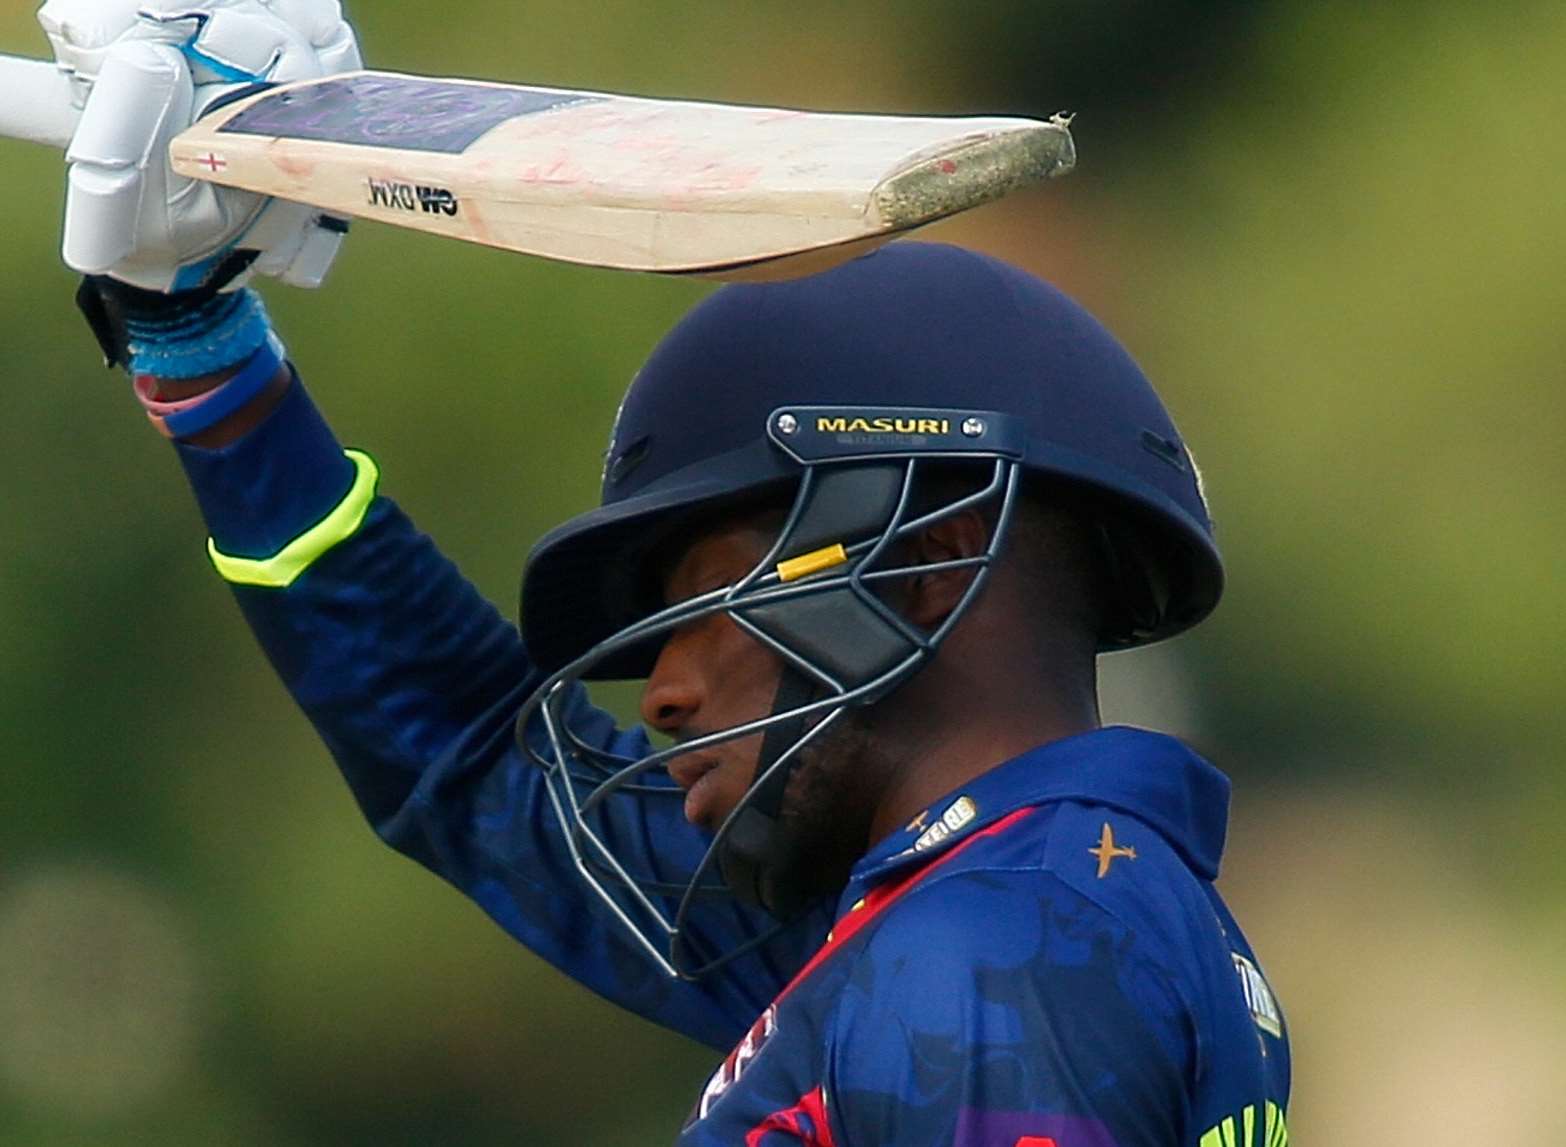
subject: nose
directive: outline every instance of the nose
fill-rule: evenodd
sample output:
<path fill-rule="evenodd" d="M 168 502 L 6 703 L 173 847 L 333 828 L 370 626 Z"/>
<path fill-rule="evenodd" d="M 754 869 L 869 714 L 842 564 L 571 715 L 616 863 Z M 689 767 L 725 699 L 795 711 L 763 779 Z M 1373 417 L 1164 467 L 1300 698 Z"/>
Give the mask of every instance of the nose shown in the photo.
<path fill-rule="evenodd" d="M 689 631 L 676 629 L 664 644 L 642 691 L 639 708 L 642 719 L 646 724 L 662 733 L 673 736 L 690 725 L 703 701 L 704 690 Z"/>

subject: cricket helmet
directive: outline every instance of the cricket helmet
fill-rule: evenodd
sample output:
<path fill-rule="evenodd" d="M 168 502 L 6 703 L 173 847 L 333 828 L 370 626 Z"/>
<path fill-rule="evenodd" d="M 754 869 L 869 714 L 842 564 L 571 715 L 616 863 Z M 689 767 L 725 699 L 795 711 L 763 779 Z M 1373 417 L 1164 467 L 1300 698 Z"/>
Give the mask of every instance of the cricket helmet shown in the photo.
<path fill-rule="evenodd" d="M 788 880 L 788 844 L 780 827 L 783 791 L 801 749 L 849 706 L 868 704 L 893 689 L 927 660 L 979 590 L 1004 539 L 1020 490 L 1071 505 L 1100 540 L 1107 586 L 1101 649 L 1125 648 L 1166 638 L 1197 623 L 1216 606 L 1224 580 L 1197 469 L 1166 410 L 1129 353 L 1081 307 L 1047 283 L 999 260 L 947 245 L 901 242 L 817 275 L 786 282 L 725 285 L 692 310 L 656 348 L 625 394 L 605 459 L 601 505 L 548 533 L 531 552 L 523 578 L 521 625 L 530 656 L 548 679 L 529 697 L 518 723 L 519 742 L 544 770 L 579 869 L 668 972 L 699 976 L 729 957 L 697 949 L 684 924 L 691 905 L 724 889 L 785 919 L 802 908 Z M 781 658 L 785 670 L 772 714 L 760 720 L 631 759 L 608 758 L 570 735 L 565 710 L 582 680 L 647 677 L 669 631 L 720 610 Z M 718 831 L 703 863 L 683 883 L 631 873 L 614 855 L 600 818 L 610 797 L 682 796 L 665 771 L 675 755 L 757 732 L 765 734 L 755 782 Z M 919 572 L 899 563 L 897 542 L 941 518 L 981 505 L 995 522 L 986 552 L 962 562 L 975 572 L 959 607 L 933 632 L 919 631 L 884 603 L 876 582 Z M 768 503 L 787 509 L 772 551 L 740 582 L 673 605 L 663 603 L 653 558 L 672 541 L 729 510 Z M 972 475 L 972 486 L 932 505 L 928 479 L 957 467 Z"/>

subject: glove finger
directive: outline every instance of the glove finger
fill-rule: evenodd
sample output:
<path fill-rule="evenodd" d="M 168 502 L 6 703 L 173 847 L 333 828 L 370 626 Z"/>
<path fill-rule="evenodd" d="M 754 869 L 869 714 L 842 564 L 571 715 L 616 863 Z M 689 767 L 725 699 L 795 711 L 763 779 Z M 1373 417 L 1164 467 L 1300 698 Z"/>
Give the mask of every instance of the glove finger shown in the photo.
<path fill-rule="evenodd" d="M 82 49 L 105 48 L 136 22 L 139 6 L 136 0 L 47 0 L 38 11 L 37 19 L 51 40 L 61 40 L 69 47 Z"/>
<path fill-rule="evenodd" d="M 182 264 L 201 260 L 221 253 L 241 239 L 271 201 L 260 194 L 192 180 L 175 195 L 169 197 L 166 218 L 172 247 Z"/>
<path fill-rule="evenodd" d="M 137 0 L 49 0 L 38 12 L 37 17 L 51 43 L 57 63 L 75 77 L 89 83 L 99 72 L 105 52 L 116 39 L 137 22 Z"/>
<path fill-rule="evenodd" d="M 221 9 L 212 13 L 203 23 L 193 42 L 186 48 L 187 55 L 211 68 L 219 78 L 227 80 L 272 80 L 286 78 L 306 78 L 319 73 L 314 63 L 314 51 L 301 34 L 263 10 L 253 12 L 247 9 Z M 300 59 L 307 57 L 312 65 L 308 71 L 287 77 L 280 76 L 277 70 L 286 57 L 295 72 L 300 66 Z"/>
<path fill-rule="evenodd" d="M 70 165 L 62 255 L 69 266 L 92 274 L 105 270 L 134 250 L 157 242 L 159 236 L 144 234 L 143 218 L 162 217 L 162 199 L 170 185 L 187 182 L 169 172 L 162 151 L 172 127 L 188 122 L 193 94 L 183 57 L 171 46 L 135 41 L 123 44 L 107 56 L 66 156 Z M 156 197 L 158 210 L 144 214 L 143 203 Z"/>
<path fill-rule="evenodd" d="M 323 75 L 361 69 L 363 63 L 354 29 L 343 19 L 340 0 L 269 0 L 269 9 L 305 37 L 315 50 Z"/>
<path fill-rule="evenodd" d="M 337 254 L 344 236 L 340 230 L 330 230 L 317 226 L 307 233 L 294 259 L 278 275 L 282 282 L 298 287 L 313 289 L 321 286 Z"/>
<path fill-rule="evenodd" d="M 283 83 L 316 78 L 324 74 L 321 62 L 315 50 L 307 46 L 301 41 L 290 41 L 284 45 L 268 77 L 273 83 Z"/>
<path fill-rule="evenodd" d="M 321 214 L 313 208 L 274 199 L 239 243 L 243 247 L 261 249 L 262 253 L 253 265 L 257 274 L 277 277 L 293 286 L 317 287 L 325 277 L 340 245 L 346 226 L 342 219 L 323 226 Z"/>
<path fill-rule="evenodd" d="M 289 4 L 271 3 L 266 10 L 256 9 L 253 3 L 215 11 L 197 36 L 195 47 L 205 56 L 228 66 L 242 68 L 277 83 L 303 79 L 362 66 L 355 37 L 351 27 L 341 20 L 340 6 L 333 0 L 292 0 Z"/>
<path fill-rule="evenodd" d="M 305 233 L 297 230 L 287 241 L 269 248 L 256 259 L 253 268 L 256 274 L 273 277 L 280 276 L 292 262 L 305 242 Z"/>
<path fill-rule="evenodd" d="M 145 167 L 152 156 L 154 145 L 166 126 L 185 125 L 194 99 L 187 65 L 177 48 L 144 41 L 128 41 L 117 47 L 105 60 L 103 70 L 82 115 L 66 155 L 67 162 L 112 167 Z"/>
<path fill-rule="evenodd" d="M 339 26 L 339 34 L 336 39 L 316 46 L 316 52 L 324 76 L 349 71 L 355 71 L 364 67 L 363 62 L 354 32 L 348 24 L 344 23 Z"/>
<path fill-rule="evenodd" d="M 89 274 L 102 274 L 126 258 L 134 250 L 144 181 L 141 172 L 135 169 L 106 170 L 79 165 L 70 170 L 67 185 L 67 201 L 62 240 L 62 259 L 72 269 Z"/>
<path fill-rule="evenodd" d="M 339 39 L 339 29 L 345 27 L 339 0 L 270 0 L 268 7 L 273 14 L 293 28 L 318 49 Z"/>
<path fill-rule="evenodd" d="M 247 227 L 239 242 L 242 246 L 264 252 L 258 261 L 258 268 L 262 273 L 273 274 L 292 257 L 292 251 L 305 231 L 312 226 L 319 215 L 319 209 L 313 207 L 284 200 L 272 199 Z M 271 252 L 277 248 L 285 249 L 284 261 L 275 267 L 266 261 Z"/>

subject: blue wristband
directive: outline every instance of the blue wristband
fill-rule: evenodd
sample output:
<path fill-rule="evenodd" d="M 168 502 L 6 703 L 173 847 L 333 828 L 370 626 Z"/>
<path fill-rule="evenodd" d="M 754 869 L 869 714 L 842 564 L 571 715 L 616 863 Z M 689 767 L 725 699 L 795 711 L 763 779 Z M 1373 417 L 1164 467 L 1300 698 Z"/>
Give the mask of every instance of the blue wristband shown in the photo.
<path fill-rule="evenodd" d="M 126 318 L 126 332 L 132 374 L 174 379 L 194 378 L 227 369 L 246 361 L 267 340 L 271 324 L 259 295 L 247 288 L 235 292 L 220 294 L 187 310 L 179 310 L 154 318 Z"/>
<path fill-rule="evenodd" d="M 167 436 L 177 439 L 189 438 L 215 426 L 255 398 L 275 376 L 284 361 L 285 351 L 275 335 L 270 335 L 236 374 L 192 405 L 166 414 L 159 414 L 144 397 L 142 402 L 148 409 L 149 416 Z"/>

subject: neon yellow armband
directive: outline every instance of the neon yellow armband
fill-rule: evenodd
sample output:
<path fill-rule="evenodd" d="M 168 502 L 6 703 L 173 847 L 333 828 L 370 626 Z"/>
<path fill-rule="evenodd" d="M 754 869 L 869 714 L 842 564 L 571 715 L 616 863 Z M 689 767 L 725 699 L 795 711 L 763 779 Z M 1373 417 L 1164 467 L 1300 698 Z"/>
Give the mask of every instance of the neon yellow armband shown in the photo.
<path fill-rule="evenodd" d="M 360 527 L 376 494 L 379 477 L 378 468 L 370 455 L 350 449 L 344 453 L 355 465 L 357 473 L 353 484 L 340 502 L 318 523 L 294 539 L 269 558 L 255 559 L 230 556 L 219 551 L 214 540 L 208 539 L 208 554 L 218 573 L 229 583 L 285 589 L 332 547 L 352 536 Z"/>

